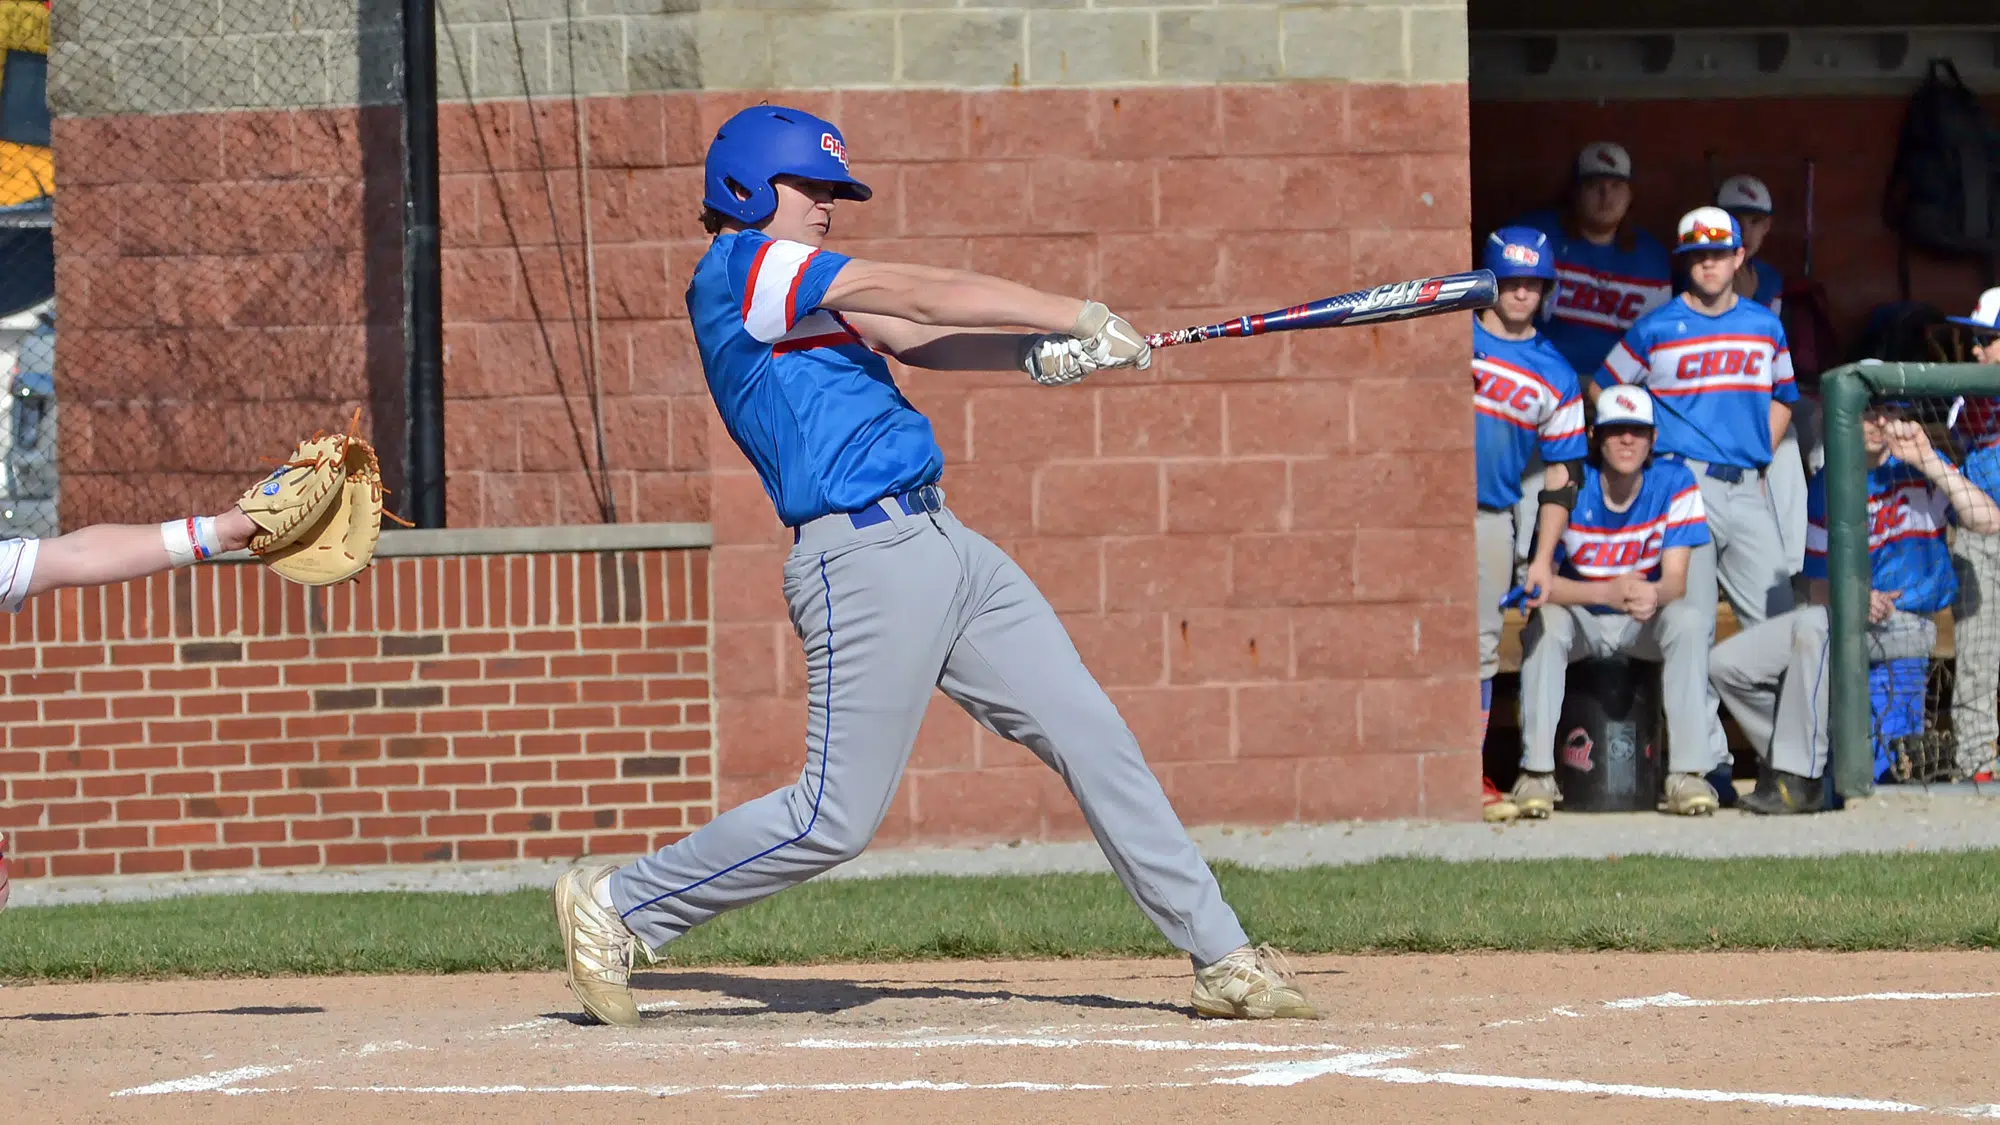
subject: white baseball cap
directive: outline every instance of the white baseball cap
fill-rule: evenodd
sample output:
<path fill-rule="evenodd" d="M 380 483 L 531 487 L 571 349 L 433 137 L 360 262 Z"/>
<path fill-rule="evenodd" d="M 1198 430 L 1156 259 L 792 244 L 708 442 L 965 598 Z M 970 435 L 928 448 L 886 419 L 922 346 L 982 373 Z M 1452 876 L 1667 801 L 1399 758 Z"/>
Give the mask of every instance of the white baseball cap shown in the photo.
<path fill-rule="evenodd" d="M 1585 146 L 1578 154 L 1575 165 L 1575 178 L 1609 177 L 1629 181 L 1632 176 L 1632 160 L 1627 150 L 1621 145 L 1611 142 L 1596 142 Z"/>
<path fill-rule="evenodd" d="M 1767 186 L 1758 178 L 1747 175 L 1736 175 L 1725 180 L 1717 190 L 1716 205 L 1732 211 L 1741 211 L 1767 215 L 1773 212 L 1772 196 Z"/>
<path fill-rule="evenodd" d="M 1717 206 L 1703 206 L 1690 211 L 1679 220 L 1674 253 L 1707 250 L 1734 250 L 1742 247 L 1741 226 L 1733 214 Z"/>
<path fill-rule="evenodd" d="M 1971 317 L 1952 317 L 1946 318 L 1951 322 L 1991 332 L 2000 332 L 2000 286 L 1986 290 L 1981 296 Z"/>
<path fill-rule="evenodd" d="M 1596 425 L 1640 425 L 1650 427 L 1655 425 L 1653 400 L 1647 391 L 1633 386 L 1618 386 L 1602 391 L 1596 402 Z"/>

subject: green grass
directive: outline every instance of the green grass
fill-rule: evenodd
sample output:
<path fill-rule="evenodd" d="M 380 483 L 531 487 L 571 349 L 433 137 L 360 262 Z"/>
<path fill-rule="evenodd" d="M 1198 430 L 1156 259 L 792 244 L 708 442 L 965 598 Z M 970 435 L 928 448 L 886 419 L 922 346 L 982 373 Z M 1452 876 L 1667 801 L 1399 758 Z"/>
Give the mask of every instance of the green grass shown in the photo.
<path fill-rule="evenodd" d="M 1665 858 L 1470 863 L 1399 859 L 1361 866 L 1283 871 L 1218 868 L 1225 891 L 1254 937 L 1300 953 L 1769 949 L 1900 950 L 2000 947 L 2000 851 L 1779 860 L 1694 861 Z M 13 910 L 0 915 L 0 979 L 27 980 L 549 970 L 561 959 L 543 892 L 495 895 L 377 893 L 337 895 L 268 894 Z M 1172 954 L 1109 875 L 975 878 L 913 877 L 809 884 L 703 926 L 672 946 L 667 963 L 693 966 L 974 958 L 1056 958 Z"/>

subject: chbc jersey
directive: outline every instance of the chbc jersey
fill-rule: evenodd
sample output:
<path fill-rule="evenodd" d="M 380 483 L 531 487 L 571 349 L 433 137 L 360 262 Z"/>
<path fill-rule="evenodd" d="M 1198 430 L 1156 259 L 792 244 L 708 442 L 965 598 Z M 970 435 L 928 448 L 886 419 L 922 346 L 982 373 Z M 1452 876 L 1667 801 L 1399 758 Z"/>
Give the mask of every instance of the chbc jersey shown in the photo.
<path fill-rule="evenodd" d="M 1511 507 L 1521 499 L 1521 481 L 1531 454 L 1538 448 L 1544 463 L 1582 459 L 1586 454 L 1583 411 L 1577 374 L 1541 335 L 1520 341 L 1506 340 L 1486 330 L 1475 317 L 1472 366 L 1479 506 L 1494 509 Z"/>
<path fill-rule="evenodd" d="M 1599 385 L 1633 384 L 1645 387 L 1656 400 L 1658 451 L 1712 463 L 1754 470 L 1768 464 L 1772 456 L 1769 412 L 1772 399 L 1789 404 L 1799 399 L 1783 328 L 1777 316 L 1760 304 L 1740 298 L 1720 316 L 1705 315 L 1678 299 L 1642 318 L 1606 358 L 1596 377 Z"/>
<path fill-rule="evenodd" d="M 944 461 L 929 423 L 899 391 L 884 363 L 836 313 L 817 307 L 848 257 L 742 230 L 717 236 L 697 267 L 686 298 L 710 391 L 729 433 L 755 467 L 783 522 L 792 527 L 830 513 L 858 511 L 879 499 L 937 481 Z"/>
<path fill-rule="evenodd" d="M 1554 293 L 1543 309 L 1545 333 L 1575 371 L 1585 374 L 1595 371 L 1609 351 L 1641 316 L 1670 299 L 1673 281 L 1671 258 L 1666 248 L 1647 232 L 1635 232 L 1629 250 L 1615 243 L 1604 247 L 1568 233 L 1557 211 L 1547 210 L 1530 213 L 1517 222 L 1548 233 L 1555 250 L 1557 281 Z"/>
<path fill-rule="evenodd" d="M 1638 495 L 1624 512 L 1611 510 L 1604 497 L 1602 473 L 1594 466 L 1586 468 L 1578 501 L 1556 550 L 1556 568 L 1564 577 L 1581 581 L 1604 581 L 1637 571 L 1651 580 L 1659 580 L 1662 555 L 1669 548 L 1699 546 L 1710 542 L 1700 491 L 1691 472 L 1681 464 L 1655 461 L 1644 470 Z M 1594 612 L 1617 612 L 1607 607 L 1592 607 Z"/>
<path fill-rule="evenodd" d="M 33 539 L 0 539 L 0 610 L 18 613 L 26 599 L 38 553 L 38 541 Z"/>
<path fill-rule="evenodd" d="M 1897 592 L 1896 608 L 1912 613 L 1931 614 L 1950 606 L 1956 598 L 1958 584 L 1946 540 L 1946 526 L 1954 517 L 1947 497 L 1918 469 L 1893 457 L 1870 471 L 1868 510 L 1871 589 Z M 1803 572 L 1809 578 L 1828 578 L 1825 482 L 1823 470 L 1809 481 L 1807 496 L 1808 527 Z"/>

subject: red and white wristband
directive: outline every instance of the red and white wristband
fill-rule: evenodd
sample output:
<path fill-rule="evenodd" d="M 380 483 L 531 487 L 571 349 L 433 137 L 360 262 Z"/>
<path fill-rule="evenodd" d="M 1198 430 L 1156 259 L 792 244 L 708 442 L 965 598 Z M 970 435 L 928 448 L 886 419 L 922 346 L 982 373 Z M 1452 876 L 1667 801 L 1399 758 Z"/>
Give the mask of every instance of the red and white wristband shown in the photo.
<path fill-rule="evenodd" d="M 161 539 L 173 567 L 182 567 L 208 560 L 221 552 L 214 517 L 192 516 L 181 520 L 168 521 L 160 525 Z"/>

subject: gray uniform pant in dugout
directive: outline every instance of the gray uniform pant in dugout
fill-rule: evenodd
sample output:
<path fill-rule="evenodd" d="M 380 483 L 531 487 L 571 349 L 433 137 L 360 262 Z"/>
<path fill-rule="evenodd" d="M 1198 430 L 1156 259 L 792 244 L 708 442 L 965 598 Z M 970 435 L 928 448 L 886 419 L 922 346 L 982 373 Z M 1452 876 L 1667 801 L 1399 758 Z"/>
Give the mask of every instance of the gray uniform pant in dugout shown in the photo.
<path fill-rule="evenodd" d="M 1492 679 L 1498 672 L 1500 643 L 1504 629 L 1504 612 L 1499 603 L 1512 587 L 1516 560 L 1515 513 L 1511 510 L 1496 511 L 1479 510 L 1475 516 L 1477 564 L 1477 621 L 1479 633 L 1479 678 Z"/>
<path fill-rule="evenodd" d="M 1825 607 L 1808 605 L 1745 630 L 1716 646 L 1711 656 L 1711 679 L 1748 740 L 1779 770 L 1810 778 L 1820 777 L 1827 762 L 1829 616 Z M 1936 638 L 1936 624 L 1928 617 L 1896 610 L 1885 623 L 1870 626 L 1866 637 L 1870 663 L 1930 655 Z"/>
<path fill-rule="evenodd" d="M 934 688 L 942 690 L 989 730 L 1026 747 L 1064 779 L 1118 879 L 1168 940 L 1205 966 L 1246 943 L 1246 934 L 1149 767 L 1133 734 L 1085 666 L 1051 607 L 1019 566 L 989 540 L 963 526 L 948 510 L 904 512 L 896 501 L 883 501 L 887 519 L 859 529 L 843 514 L 805 524 L 784 569 L 784 593 L 807 660 L 809 703 L 804 768 L 798 783 L 728 810 L 692 835 L 618 871 L 609 884 L 612 899 L 631 931 L 655 949 L 721 912 L 748 905 L 860 855 L 893 799 Z"/>
<path fill-rule="evenodd" d="M 2000 715 L 1996 715 L 1996 692 L 2000 692 L 2000 535 L 1981 535 L 1959 527 L 1954 534 L 1954 552 L 1960 563 L 1958 600 L 1955 609 L 1956 680 L 1953 691 L 1953 726 L 1957 741 L 1957 763 L 1962 774 L 1970 775 L 1994 760 L 2000 735 Z"/>
<path fill-rule="evenodd" d="M 1714 629 L 1713 601 L 1705 607 L 1682 597 L 1660 609 L 1643 624 L 1628 615 L 1594 613 L 1584 607 L 1545 605 L 1536 610 L 1523 634 L 1521 681 L 1523 740 L 1522 769 L 1543 773 L 1554 771 L 1554 744 L 1565 694 L 1568 665 L 1574 661 L 1623 655 L 1660 662 L 1670 770 L 1705 774 L 1719 762 L 1710 734 L 1714 716 L 1708 681 L 1708 657 Z M 1709 548 L 1695 549 L 1697 562 Z"/>

